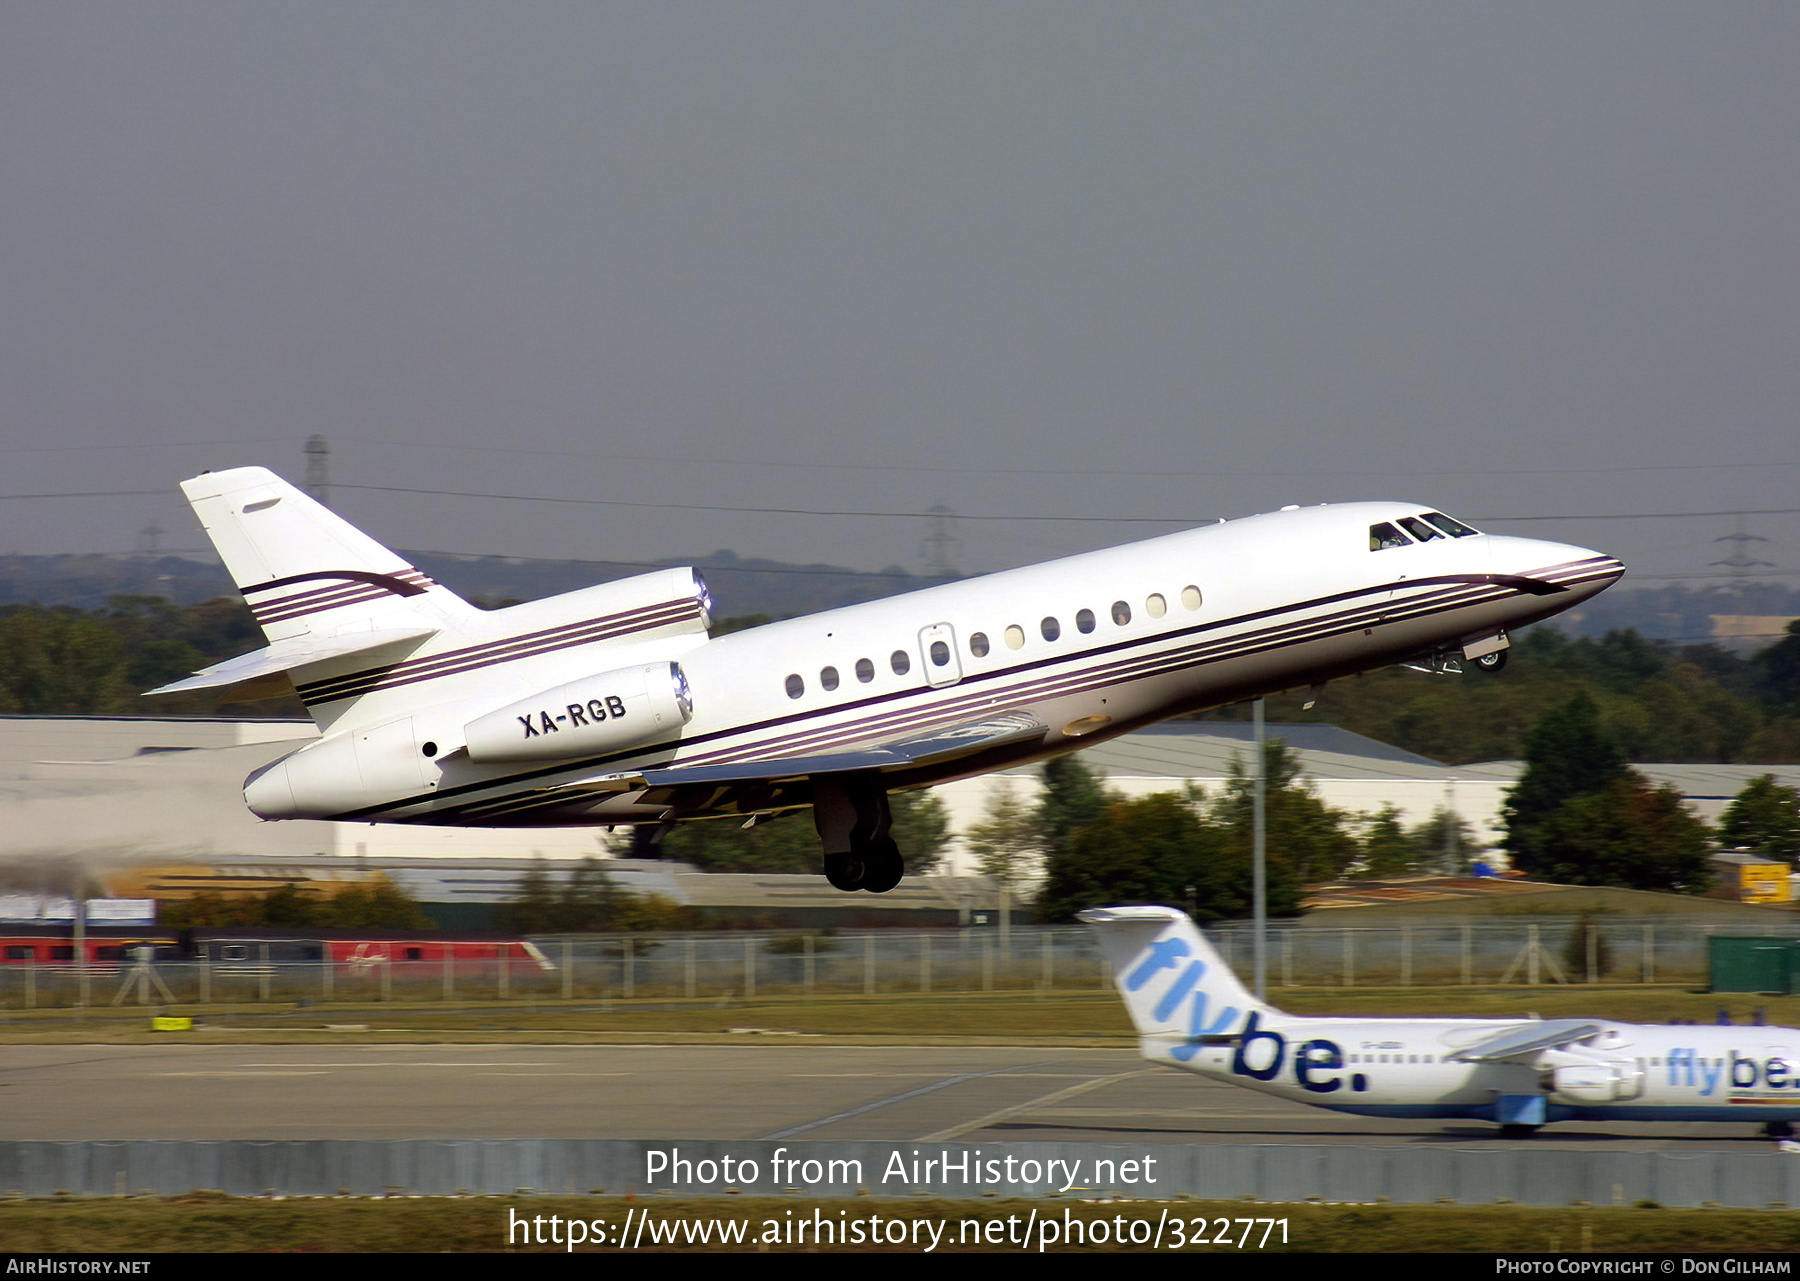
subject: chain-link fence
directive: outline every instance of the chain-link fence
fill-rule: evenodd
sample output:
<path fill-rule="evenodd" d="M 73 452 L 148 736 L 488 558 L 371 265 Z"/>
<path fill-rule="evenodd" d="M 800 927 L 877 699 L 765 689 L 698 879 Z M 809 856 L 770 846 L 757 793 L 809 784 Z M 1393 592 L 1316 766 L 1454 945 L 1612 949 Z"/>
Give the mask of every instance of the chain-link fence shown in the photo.
<path fill-rule="evenodd" d="M 78 968 L 69 962 L 0 965 L 0 1009 L 110 1005 L 531 1001 L 658 998 L 756 999 L 820 995 L 985 992 L 1051 993 L 1104 990 L 1109 982 L 1090 931 L 1073 926 L 853 933 L 771 933 L 540 937 L 534 940 L 546 960 L 514 959 L 287 963 L 251 955 L 241 962 L 127 962 Z M 1640 983 L 1704 981 L 1710 935 L 1794 934 L 1787 931 L 1656 918 L 1540 919 L 1524 921 L 1336 927 L 1275 921 L 1269 929 L 1266 959 L 1270 987 L 1528 985 L 1577 982 Z M 1252 930 L 1248 923 L 1228 923 L 1208 930 L 1228 963 L 1247 980 L 1252 968 Z"/>

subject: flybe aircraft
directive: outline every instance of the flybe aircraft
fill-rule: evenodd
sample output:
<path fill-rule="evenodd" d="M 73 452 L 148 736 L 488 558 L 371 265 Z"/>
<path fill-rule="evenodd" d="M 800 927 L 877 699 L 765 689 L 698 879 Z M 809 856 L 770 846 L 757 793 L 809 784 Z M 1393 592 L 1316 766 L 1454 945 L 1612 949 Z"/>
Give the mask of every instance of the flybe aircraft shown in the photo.
<path fill-rule="evenodd" d="M 1094 909 L 1079 914 L 1096 932 L 1140 1038 L 1143 1056 L 1156 1062 L 1306 1104 L 1357 1115 L 1408 1118 L 1471 1118 L 1497 1122 L 1508 1135 L 1522 1136 L 1551 1121 L 1760 1121 L 1773 1136 L 1786 1137 L 1800 1114 L 1800 1030 L 1777 1027 L 1621 1024 L 1599 1019 L 1343 1019 L 1289 1016 L 1259 1001 L 1244 988 L 1186 915 L 1171 908 L 1150 906 Z"/>
<path fill-rule="evenodd" d="M 267 637 L 268 646 L 152 692 L 227 686 L 240 698 L 297 689 L 322 737 L 250 776 L 244 796 L 258 816 L 487 827 L 631 824 L 659 835 L 687 819 L 756 823 L 784 811 L 811 807 L 829 881 L 840 889 L 886 892 L 905 870 L 890 831 L 889 794 L 1050 757 L 1170 717 L 1414 659 L 1437 669 L 1504 662 L 1508 629 L 1551 616 L 1603 590 L 1624 572 L 1619 561 L 1575 546 L 1487 534 L 1422 504 L 1388 502 L 1292 508 L 711 638 L 709 592 L 693 569 L 666 569 L 500 610 L 479 610 L 266 469 L 242 468 L 189 479 L 182 487 Z"/>

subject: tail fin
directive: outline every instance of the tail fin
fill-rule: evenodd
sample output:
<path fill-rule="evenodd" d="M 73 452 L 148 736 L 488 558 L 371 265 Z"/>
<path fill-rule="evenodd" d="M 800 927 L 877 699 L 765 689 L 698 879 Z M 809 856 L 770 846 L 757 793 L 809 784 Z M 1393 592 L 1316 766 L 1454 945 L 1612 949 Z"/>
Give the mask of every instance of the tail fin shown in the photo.
<path fill-rule="evenodd" d="M 453 621 L 474 611 L 462 599 L 292 485 L 263 468 L 254 467 L 204 474 L 184 482 L 182 488 L 271 644 L 299 635 L 329 636 L 392 625 L 413 626 L 425 620 Z"/>
<path fill-rule="evenodd" d="M 297 669 L 352 658 L 397 657 L 478 612 L 469 604 L 287 482 L 263 468 L 251 467 L 201 475 L 183 483 L 183 490 L 270 644 L 264 649 L 220 664 L 150 694 L 232 686 L 234 698 L 265 697 L 288 690 L 285 675 Z"/>
<path fill-rule="evenodd" d="M 1127 1006 L 1140 1038 L 1162 1042 L 1176 1059 L 1184 1061 L 1199 1050 L 1198 1037 L 1227 1035 L 1241 1028 L 1251 1013 L 1272 1014 L 1277 1012 L 1248 993 L 1187 915 L 1167 907 L 1144 906 L 1091 909 L 1078 916 L 1094 929 L 1112 969 L 1116 987 Z"/>

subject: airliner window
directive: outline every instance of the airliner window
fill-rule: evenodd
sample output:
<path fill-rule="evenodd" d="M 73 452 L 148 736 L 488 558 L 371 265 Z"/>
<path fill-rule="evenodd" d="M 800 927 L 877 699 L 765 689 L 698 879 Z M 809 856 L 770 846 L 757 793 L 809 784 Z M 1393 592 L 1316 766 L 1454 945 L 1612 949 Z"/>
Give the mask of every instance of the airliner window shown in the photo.
<path fill-rule="evenodd" d="M 1017 625 L 1009 625 L 1005 631 L 1004 636 L 1005 642 L 1008 647 L 1015 650 L 1022 648 L 1025 642 L 1025 636 L 1021 627 Z"/>
<path fill-rule="evenodd" d="M 1060 635 L 1060 625 L 1056 617 L 1045 617 L 1041 622 L 1040 627 L 1041 633 L 1046 641 L 1055 641 Z"/>
<path fill-rule="evenodd" d="M 1443 537 L 1443 534 L 1422 520 L 1414 517 L 1409 517 L 1400 519 L 1400 523 L 1418 542 L 1423 543 Z"/>
<path fill-rule="evenodd" d="M 1435 512 L 1424 513 L 1424 519 L 1453 537 L 1458 538 L 1479 535 L 1478 531 L 1441 513 Z"/>
<path fill-rule="evenodd" d="M 1111 618 L 1116 625 L 1123 626 L 1128 624 L 1131 620 L 1131 609 L 1125 601 L 1115 601 L 1111 608 Z"/>
<path fill-rule="evenodd" d="M 798 674 L 791 674 L 786 678 L 785 685 L 786 693 L 792 699 L 799 699 L 804 694 L 804 681 Z"/>
<path fill-rule="evenodd" d="M 905 675 L 910 669 L 910 660 L 905 650 L 897 650 L 892 653 L 890 660 L 892 669 L 896 675 Z"/>
<path fill-rule="evenodd" d="M 1381 523 L 1369 527 L 1369 550 L 1380 550 L 1410 546 L 1412 542 L 1391 524 Z"/>
<path fill-rule="evenodd" d="M 1087 609 L 1081 609 L 1076 616 L 1076 624 L 1079 631 L 1084 634 L 1094 632 L 1096 625 L 1096 618 L 1092 611 Z"/>
<path fill-rule="evenodd" d="M 1183 606 L 1190 611 L 1197 610 L 1202 606 L 1202 594 L 1199 588 L 1194 585 L 1185 586 L 1181 594 Z"/>
<path fill-rule="evenodd" d="M 950 660 L 950 653 L 948 645 L 940 640 L 932 642 L 929 649 L 929 656 L 933 665 L 941 667 L 946 666 Z"/>
<path fill-rule="evenodd" d="M 1162 618 L 1166 613 L 1167 607 L 1165 598 L 1160 594 L 1152 594 L 1146 600 L 1146 610 L 1152 618 Z"/>
<path fill-rule="evenodd" d="M 990 652 L 990 642 L 986 634 L 982 632 L 975 632 L 970 635 L 969 642 L 971 653 L 977 657 L 984 657 Z"/>
<path fill-rule="evenodd" d="M 859 658 L 855 665 L 856 678 L 862 683 L 868 683 L 873 680 L 875 673 L 874 664 L 866 658 Z"/>
<path fill-rule="evenodd" d="M 839 685 L 839 674 L 836 668 L 832 666 L 825 666 L 820 673 L 820 684 L 825 691 L 835 691 Z"/>

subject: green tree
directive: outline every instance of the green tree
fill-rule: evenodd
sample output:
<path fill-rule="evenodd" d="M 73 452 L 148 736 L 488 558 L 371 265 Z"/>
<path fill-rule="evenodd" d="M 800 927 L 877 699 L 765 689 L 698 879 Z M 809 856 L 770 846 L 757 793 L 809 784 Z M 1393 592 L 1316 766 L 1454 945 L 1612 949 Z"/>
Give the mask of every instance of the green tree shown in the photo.
<path fill-rule="evenodd" d="M 133 695 L 127 681 L 119 639 L 107 626 L 74 610 L 48 610 L 32 606 L 10 606 L 0 609 L 0 711 L 33 714 L 67 714 L 123 711 Z"/>
<path fill-rule="evenodd" d="M 1696 894 L 1704 892 L 1713 877 L 1708 861 L 1713 850 L 1706 825 L 1689 811 L 1674 787 L 1655 787 L 1633 771 L 1600 792 L 1572 797 L 1534 830 L 1535 875 L 1565 884 L 1606 886 Z"/>
<path fill-rule="evenodd" d="M 1760 686 L 1763 694 L 1773 705 L 1790 710 L 1800 708 L 1800 619 L 1787 623 L 1782 639 L 1755 655 L 1753 661 L 1760 674 Z"/>
<path fill-rule="evenodd" d="M 1235 863 L 1226 832 L 1203 822 L 1188 799 L 1176 793 L 1162 793 L 1128 801 L 1116 800 L 1102 815 L 1073 832 L 1066 847 L 1050 854 L 1038 904 L 1039 919 L 1058 921 L 1072 919 L 1077 912 L 1090 907 L 1128 903 L 1162 903 L 1185 906 L 1201 920 L 1216 919 L 1220 913 L 1212 910 L 1213 885 L 1226 861 Z"/>
<path fill-rule="evenodd" d="M 1350 831 L 1347 816 L 1324 804 L 1309 781 L 1303 777 L 1300 757 L 1279 737 L 1268 739 L 1264 744 L 1266 843 L 1271 867 L 1278 865 L 1297 883 L 1317 882 L 1341 876 L 1359 854 L 1358 842 Z M 1212 805 L 1211 819 L 1229 830 L 1248 858 L 1253 847 L 1255 778 L 1250 766 L 1240 758 L 1233 759 L 1224 791 Z"/>
<path fill-rule="evenodd" d="M 549 932 L 555 929 L 556 898 L 549 874 L 541 857 L 534 857 L 516 886 L 514 896 L 496 913 L 496 923 L 499 929 L 523 933 Z"/>
<path fill-rule="evenodd" d="M 322 910 L 320 923 L 345 929 L 364 928 L 421 931 L 435 930 L 437 926 L 425 913 L 421 905 L 399 886 L 385 876 L 378 876 L 364 884 L 347 886 L 334 894 Z"/>
<path fill-rule="evenodd" d="M 1074 835 L 1080 828 L 1102 816 L 1118 800 L 1076 755 L 1066 755 L 1048 760 L 1043 767 L 1043 787 L 1036 813 L 1040 845 L 1047 860 L 1067 853 Z"/>
<path fill-rule="evenodd" d="M 1526 768 L 1517 785 L 1509 791 L 1503 813 L 1507 832 L 1506 846 L 1520 870 L 1538 874 L 1545 859 L 1537 830 L 1571 800 L 1604 792 L 1630 775 L 1623 754 L 1600 724 L 1597 704 L 1582 692 L 1539 720 L 1527 738 L 1524 758 Z"/>
<path fill-rule="evenodd" d="M 998 780 L 990 789 L 984 818 L 966 831 L 963 838 L 980 874 L 995 877 L 1014 887 L 1035 881 L 1042 870 L 1042 854 L 1039 830 L 1034 811 L 1005 780 Z"/>
<path fill-rule="evenodd" d="M 1470 823 L 1444 806 L 1438 806 L 1428 819 L 1409 830 L 1408 837 L 1414 848 L 1418 866 L 1441 875 L 1460 875 L 1468 871 L 1474 862 L 1486 852 L 1486 846 L 1475 837 L 1474 828 Z"/>
<path fill-rule="evenodd" d="M 1390 803 L 1376 814 L 1368 818 L 1361 836 L 1358 863 L 1361 873 L 1367 877 L 1379 879 L 1405 875 L 1416 870 L 1419 852 L 1415 843 L 1406 833 L 1400 822 L 1400 810 Z"/>
<path fill-rule="evenodd" d="M 1747 850 L 1767 858 L 1792 862 L 1800 857 L 1800 789 L 1779 785 L 1773 775 L 1763 775 L 1751 781 L 1737 796 L 1721 817 L 1719 836 L 1725 846 Z"/>

